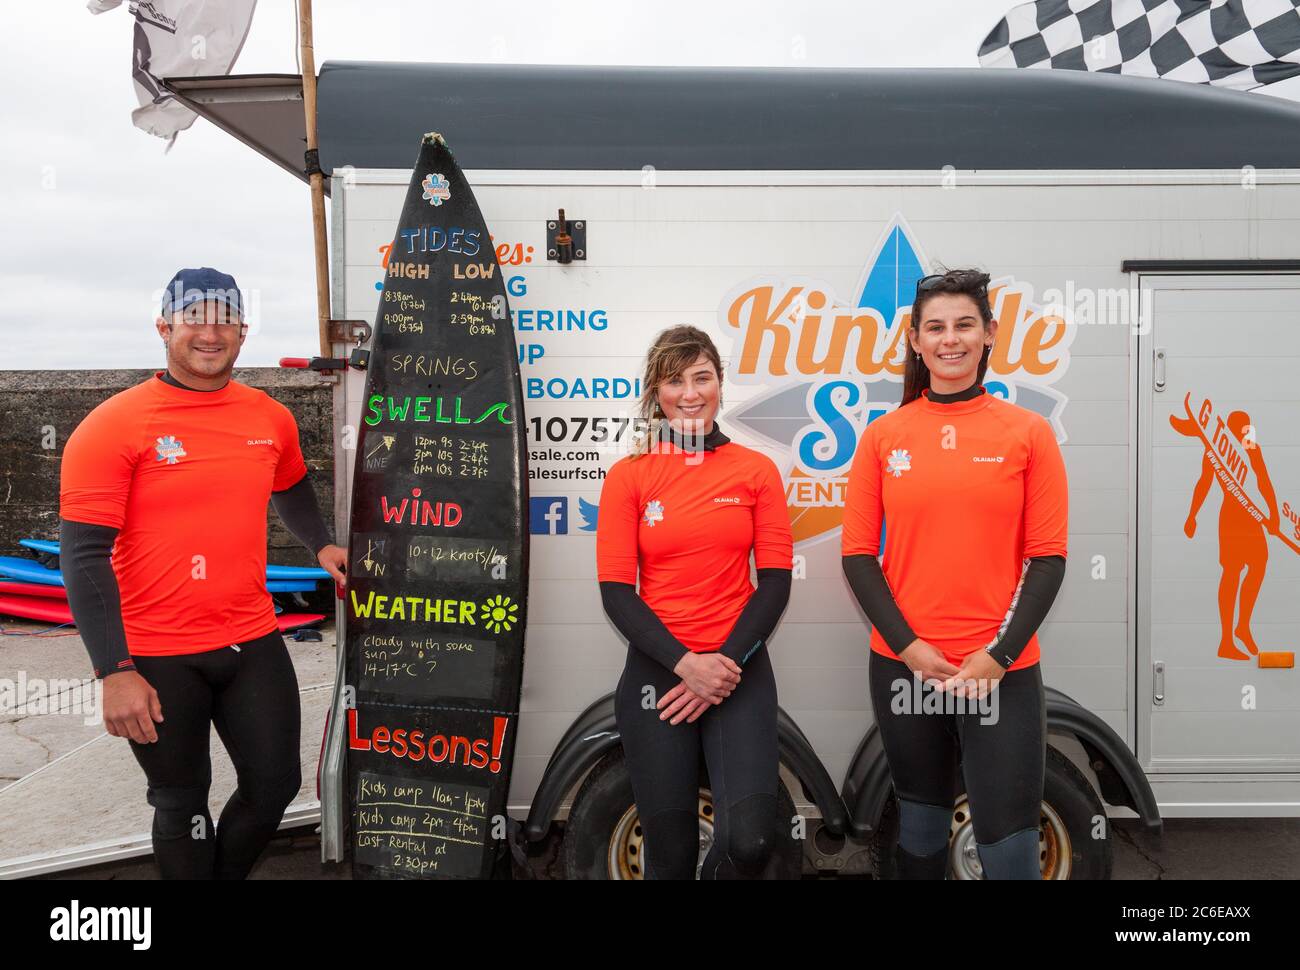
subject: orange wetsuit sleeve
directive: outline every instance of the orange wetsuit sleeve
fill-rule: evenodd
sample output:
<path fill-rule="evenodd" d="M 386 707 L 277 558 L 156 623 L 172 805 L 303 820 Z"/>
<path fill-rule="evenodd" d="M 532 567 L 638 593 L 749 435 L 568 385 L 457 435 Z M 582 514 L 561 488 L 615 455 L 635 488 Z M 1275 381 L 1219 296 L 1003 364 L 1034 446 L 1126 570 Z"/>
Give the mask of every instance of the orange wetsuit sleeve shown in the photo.
<path fill-rule="evenodd" d="M 1059 555 L 1066 556 L 1068 527 L 1068 485 L 1065 464 L 1054 433 L 1046 420 L 1039 418 L 1033 422 L 1030 437 L 1030 453 L 1026 471 L 1024 519 L 1024 558 Z"/>
<path fill-rule="evenodd" d="M 841 545 L 842 556 L 865 554 L 873 557 L 880 555 L 879 542 L 883 517 L 880 464 L 876 452 L 875 437 L 869 425 L 861 438 L 850 469 L 843 514 Z"/>
<path fill-rule="evenodd" d="M 124 432 L 111 413 L 101 407 L 94 410 L 79 424 L 65 444 L 60 470 L 60 515 L 62 519 L 122 529 L 137 457 L 131 434 Z"/>
<path fill-rule="evenodd" d="M 792 537 L 784 490 L 780 474 L 775 464 L 765 456 L 761 456 L 760 478 L 754 506 L 754 537 L 753 544 L 755 568 L 760 570 L 769 568 L 792 569 L 793 548 Z"/>
<path fill-rule="evenodd" d="M 638 552 L 638 510 L 633 480 L 628 468 L 628 459 L 623 459 L 612 466 L 603 483 L 599 504 L 596 545 L 598 580 L 602 582 L 619 582 L 635 585 L 637 580 Z"/>

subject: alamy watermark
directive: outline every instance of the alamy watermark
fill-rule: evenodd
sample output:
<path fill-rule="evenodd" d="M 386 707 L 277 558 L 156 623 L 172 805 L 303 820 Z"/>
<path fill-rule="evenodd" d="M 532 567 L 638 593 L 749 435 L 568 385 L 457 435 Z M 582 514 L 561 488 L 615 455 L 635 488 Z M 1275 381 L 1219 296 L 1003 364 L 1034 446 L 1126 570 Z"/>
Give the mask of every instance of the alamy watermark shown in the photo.
<path fill-rule="evenodd" d="M 1064 290 L 1053 287 L 1046 288 L 1042 294 L 1042 310 L 1045 315 L 1055 315 L 1074 325 L 1115 326 L 1129 326 L 1137 336 L 1150 334 L 1155 290 L 1144 287 L 1136 294 L 1128 288 L 1076 287 L 1074 280 L 1067 280 Z"/>
<path fill-rule="evenodd" d="M 965 694 L 940 689 L 935 682 L 924 682 L 920 674 L 907 678 L 897 678 L 890 684 L 890 710 L 895 715 L 918 714 L 961 714 L 979 716 L 981 724 L 997 724 L 999 717 L 999 693 L 996 689 L 996 682 L 981 681 L 973 679 L 956 682 L 967 689 Z"/>
<path fill-rule="evenodd" d="M 86 726 L 102 723 L 103 697 L 103 681 L 96 679 L 62 679 L 28 678 L 25 671 L 19 671 L 17 679 L 0 678 L 0 716 L 16 715 L 22 717 L 56 714 L 81 715 Z"/>

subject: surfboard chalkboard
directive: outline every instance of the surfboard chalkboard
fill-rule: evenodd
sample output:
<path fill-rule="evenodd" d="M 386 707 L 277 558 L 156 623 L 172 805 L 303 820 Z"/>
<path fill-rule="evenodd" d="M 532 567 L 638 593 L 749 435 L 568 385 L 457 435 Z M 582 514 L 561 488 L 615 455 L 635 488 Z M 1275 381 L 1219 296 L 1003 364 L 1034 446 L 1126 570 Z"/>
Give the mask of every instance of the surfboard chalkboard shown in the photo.
<path fill-rule="evenodd" d="M 502 840 L 522 678 L 527 584 L 526 458 L 522 395 L 513 327 L 495 250 L 471 189 L 440 135 L 425 134 L 393 243 L 375 325 L 355 458 L 346 600 L 346 676 L 356 704 L 347 712 L 352 864 L 355 878 L 487 878 Z"/>

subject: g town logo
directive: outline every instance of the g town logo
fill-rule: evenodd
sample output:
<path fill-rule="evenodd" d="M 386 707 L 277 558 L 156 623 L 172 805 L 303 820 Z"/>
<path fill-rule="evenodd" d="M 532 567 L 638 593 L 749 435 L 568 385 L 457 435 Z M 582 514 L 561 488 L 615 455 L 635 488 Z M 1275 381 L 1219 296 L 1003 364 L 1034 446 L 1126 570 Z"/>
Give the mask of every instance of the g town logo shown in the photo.
<path fill-rule="evenodd" d="M 795 543 L 831 537 L 841 526 L 847 477 L 857 443 L 867 425 L 900 404 L 912 298 L 928 264 L 900 213 L 884 228 L 849 299 L 837 298 L 831 285 L 817 278 L 764 276 L 743 281 L 724 296 L 719 308 L 719 329 L 734 342 L 727 373 L 737 383 L 761 386 L 764 390 L 727 414 L 728 419 L 791 456 L 791 467 L 786 476 L 786 499 Z M 985 381 L 988 392 L 1043 415 L 1052 425 L 1060 442 L 1067 438 L 1060 418 L 1068 399 L 1054 386 L 1067 371 L 1076 326 L 1071 319 L 1048 313 L 1035 303 L 1032 285 L 1003 276 L 989 283 L 989 300 L 999 328 Z M 900 476 L 906 466 L 890 469 Z"/>

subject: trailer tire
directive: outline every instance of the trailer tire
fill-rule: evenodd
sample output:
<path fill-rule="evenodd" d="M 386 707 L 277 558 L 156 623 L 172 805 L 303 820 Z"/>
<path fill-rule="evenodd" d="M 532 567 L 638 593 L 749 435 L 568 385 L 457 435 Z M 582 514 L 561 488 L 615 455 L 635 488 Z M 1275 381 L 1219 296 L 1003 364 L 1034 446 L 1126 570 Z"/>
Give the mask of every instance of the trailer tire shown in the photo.
<path fill-rule="evenodd" d="M 1100 799 L 1087 779 L 1072 762 L 1050 745 L 1046 750 L 1043 808 L 1040 818 L 1040 856 L 1044 869 L 1044 878 L 1079 880 L 1110 880 L 1113 866 L 1113 849 L 1110 837 L 1111 828 Z M 981 878 L 965 793 L 956 799 L 950 843 L 949 879 L 970 879 Z M 870 845 L 871 860 L 876 879 L 897 879 L 894 851 L 898 836 L 898 808 L 896 800 L 891 794 Z M 1099 826 L 1104 834 L 1095 839 L 1093 833 Z"/>
<path fill-rule="evenodd" d="M 604 880 L 644 879 L 641 861 L 642 842 L 630 778 L 621 746 L 608 754 L 591 770 L 577 792 L 566 824 L 560 854 L 561 872 L 563 879 Z M 797 879 L 801 875 L 803 854 L 801 842 L 793 836 L 792 825 L 780 825 L 781 836 L 766 878 Z M 702 768 L 700 783 L 701 862 L 712 838 L 712 805 L 707 786 L 707 777 Z M 794 819 L 794 805 L 783 781 L 778 785 L 778 819 Z"/>

